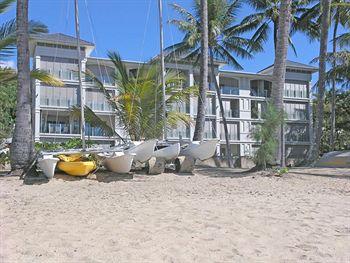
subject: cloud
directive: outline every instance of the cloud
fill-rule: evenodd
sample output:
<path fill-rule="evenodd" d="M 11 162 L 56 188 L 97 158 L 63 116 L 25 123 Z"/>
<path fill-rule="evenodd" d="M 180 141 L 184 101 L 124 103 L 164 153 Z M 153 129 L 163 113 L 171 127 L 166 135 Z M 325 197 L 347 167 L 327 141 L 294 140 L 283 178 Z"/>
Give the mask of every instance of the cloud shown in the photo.
<path fill-rule="evenodd" d="M 15 61 L 10 60 L 8 61 L 0 61 L 0 67 L 6 67 L 15 69 L 16 67 Z"/>

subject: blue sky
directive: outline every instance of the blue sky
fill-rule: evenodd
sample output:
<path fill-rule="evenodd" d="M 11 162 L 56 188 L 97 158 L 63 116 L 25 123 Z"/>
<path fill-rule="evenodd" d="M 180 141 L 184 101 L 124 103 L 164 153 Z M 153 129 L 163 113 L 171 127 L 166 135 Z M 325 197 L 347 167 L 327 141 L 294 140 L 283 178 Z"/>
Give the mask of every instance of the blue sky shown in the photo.
<path fill-rule="evenodd" d="M 108 50 L 118 51 L 124 59 L 133 60 L 146 60 L 156 55 L 159 51 L 159 41 L 157 0 L 80 0 L 81 37 L 96 44 L 96 50 L 93 55 L 96 56 L 105 57 Z M 51 33 L 58 32 L 74 35 L 74 11 L 73 0 L 29 0 L 30 5 L 29 10 L 30 19 L 39 20 L 47 25 Z M 176 17 L 176 13 L 171 9 L 170 4 L 175 2 L 187 8 L 191 9 L 192 5 L 192 0 L 163 0 L 164 10 L 164 27 L 165 46 L 176 43 L 182 39 L 182 34 L 172 25 L 166 22 L 170 19 Z M 319 46 L 318 42 L 311 42 L 304 36 L 298 33 L 292 37 L 298 52 L 298 58 L 293 53 L 290 49 L 287 58 L 307 64 L 318 55 Z M 249 60 L 239 60 L 245 71 L 256 72 L 265 67 L 273 63 L 274 55 L 272 39 L 270 38 L 265 46 L 265 51 L 254 55 L 254 58 Z M 15 5 L 6 14 L 1 16 L 0 23 L 15 16 Z M 250 8 L 245 5 L 243 5 L 239 14 L 239 19 L 252 12 Z"/>

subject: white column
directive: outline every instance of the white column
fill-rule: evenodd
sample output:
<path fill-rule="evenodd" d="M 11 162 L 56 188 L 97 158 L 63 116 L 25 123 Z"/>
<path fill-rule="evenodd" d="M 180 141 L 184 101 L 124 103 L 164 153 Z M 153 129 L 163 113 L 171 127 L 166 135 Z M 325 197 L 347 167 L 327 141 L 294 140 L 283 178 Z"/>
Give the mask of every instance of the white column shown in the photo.
<path fill-rule="evenodd" d="M 191 96 L 190 99 L 190 106 L 189 104 L 190 112 L 190 117 L 193 121 L 194 119 L 194 110 L 193 108 L 195 97 Z M 188 75 L 188 85 L 191 86 L 189 87 L 194 86 L 194 74 L 192 69 L 190 69 Z M 190 125 L 190 140 L 192 140 L 194 133 L 194 126 L 192 125 Z"/>
<path fill-rule="evenodd" d="M 217 155 L 220 156 L 221 154 L 220 146 L 221 144 L 221 129 L 220 120 L 221 114 L 219 104 L 218 96 L 216 94 L 215 96 L 215 105 L 216 109 L 215 113 L 216 117 L 215 124 L 216 122 L 216 133 L 220 142 L 219 146 L 217 148 Z M 220 72 L 216 71 L 216 75 L 215 76 L 218 84 L 220 88 L 220 78 L 219 73 Z M 227 152 L 227 149 L 226 150 Z"/>
<path fill-rule="evenodd" d="M 35 98 L 35 118 L 34 129 L 35 131 L 34 136 L 35 141 L 39 141 L 40 139 L 40 125 L 41 121 L 40 110 L 40 81 L 36 80 L 33 82 L 32 82 L 34 85 L 36 100 Z M 36 56 L 35 55 L 34 64 L 35 69 L 40 69 L 40 60 L 41 60 L 40 56 Z"/>

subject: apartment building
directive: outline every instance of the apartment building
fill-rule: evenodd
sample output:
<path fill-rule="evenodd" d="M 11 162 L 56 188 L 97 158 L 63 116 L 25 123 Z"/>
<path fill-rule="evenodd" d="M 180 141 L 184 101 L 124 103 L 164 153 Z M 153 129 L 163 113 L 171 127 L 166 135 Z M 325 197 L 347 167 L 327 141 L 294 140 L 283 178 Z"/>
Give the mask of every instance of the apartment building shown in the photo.
<path fill-rule="evenodd" d="M 35 126 L 35 140 L 40 141 L 60 141 L 80 136 L 79 119 L 70 114 L 70 108 L 78 103 L 78 88 L 76 38 L 59 33 L 57 34 L 45 34 L 34 36 L 30 42 L 30 49 L 34 68 L 45 70 L 58 77 L 65 83 L 65 87 L 51 87 L 37 81 L 33 83 L 36 91 Z M 271 95 L 271 82 L 273 65 L 255 73 L 222 70 L 224 63 L 219 62 L 215 63 L 215 76 L 221 88 L 222 97 L 225 110 L 224 114 L 227 118 L 231 151 L 235 157 L 252 155 L 259 145 L 251 136 L 252 130 L 256 124 L 263 121 L 261 113 L 265 110 L 266 101 Z M 288 60 L 287 65 L 286 82 L 284 86 L 284 105 L 287 116 L 286 133 L 286 152 L 288 157 L 297 158 L 305 155 L 311 146 L 312 132 L 312 110 L 310 88 L 312 75 L 318 68 Z M 209 88 L 207 98 L 207 110 L 204 135 L 205 139 L 220 138 L 217 154 L 225 157 L 226 149 L 223 125 L 213 81 L 209 79 Z M 103 58 L 92 57 L 91 53 L 94 49 L 94 45 L 87 41 L 81 40 L 81 58 L 83 71 L 88 70 L 92 72 L 100 79 L 111 94 L 115 94 L 116 90 L 111 75 L 115 70 L 110 60 Z M 83 86 L 86 104 L 121 135 L 127 137 L 113 109 L 107 102 L 104 96 L 93 82 L 84 79 Z M 190 64 L 182 63 L 167 63 L 165 68 L 180 71 L 187 79 L 186 87 L 199 83 L 199 69 Z M 177 128 L 168 132 L 167 139 L 174 142 L 180 140 L 191 140 L 194 130 L 194 126 L 187 126 L 180 124 Z M 106 136 L 101 129 L 92 127 L 86 124 L 86 137 L 95 142 L 106 144 L 117 142 L 118 138 Z M 173 105 L 175 110 L 186 113 L 195 121 L 197 108 L 197 98 L 191 97 L 188 103 Z M 128 70 L 136 70 L 142 62 L 124 61 Z"/>

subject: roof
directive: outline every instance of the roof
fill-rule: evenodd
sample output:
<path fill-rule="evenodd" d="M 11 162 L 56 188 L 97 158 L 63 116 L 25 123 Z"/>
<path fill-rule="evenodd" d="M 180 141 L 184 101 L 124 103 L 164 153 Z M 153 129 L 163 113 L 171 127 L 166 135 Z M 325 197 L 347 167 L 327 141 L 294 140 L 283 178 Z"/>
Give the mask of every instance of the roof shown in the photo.
<path fill-rule="evenodd" d="M 287 68 L 302 69 L 307 70 L 313 72 L 315 72 L 319 69 L 316 67 L 301 63 L 289 60 L 286 61 L 286 66 Z M 271 68 L 273 68 L 274 65 L 273 64 L 259 71 L 258 73 L 260 73 L 267 70 Z"/>
<path fill-rule="evenodd" d="M 69 45 L 76 45 L 77 38 L 65 34 L 59 33 L 54 33 L 50 34 L 36 34 L 31 36 L 31 40 L 32 39 L 39 41 L 42 41 L 56 43 L 64 44 Z M 80 44 L 83 46 L 95 46 L 93 43 L 80 39 Z"/>

